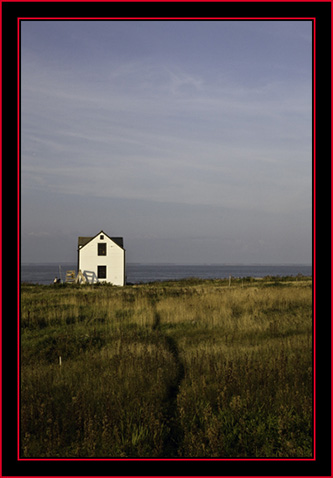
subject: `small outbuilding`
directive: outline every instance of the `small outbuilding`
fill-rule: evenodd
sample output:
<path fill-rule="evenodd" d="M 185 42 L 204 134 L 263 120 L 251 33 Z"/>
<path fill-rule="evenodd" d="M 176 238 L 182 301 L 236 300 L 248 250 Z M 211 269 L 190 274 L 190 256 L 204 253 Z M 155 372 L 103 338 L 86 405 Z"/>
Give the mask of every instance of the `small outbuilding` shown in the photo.
<path fill-rule="evenodd" d="M 124 286 L 126 282 L 125 267 L 125 250 L 123 246 L 123 237 L 110 237 L 101 230 L 96 236 L 82 237 L 81 235 L 78 239 L 78 274 L 82 273 L 88 283 L 104 282 L 119 286 Z"/>

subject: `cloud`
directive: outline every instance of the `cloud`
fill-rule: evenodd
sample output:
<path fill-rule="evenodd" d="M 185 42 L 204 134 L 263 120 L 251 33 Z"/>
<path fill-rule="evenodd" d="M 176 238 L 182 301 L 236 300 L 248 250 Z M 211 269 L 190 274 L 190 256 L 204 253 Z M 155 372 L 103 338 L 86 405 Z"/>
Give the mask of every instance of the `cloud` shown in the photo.
<path fill-rule="evenodd" d="M 45 231 L 37 231 L 33 232 L 29 232 L 26 234 L 30 237 L 35 238 L 42 238 L 51 236 L 51 234 L 49 232 Z"/>
<path fill-rule="evenodd" d="M 166 260 L 173 254 L 171 250 L 188 251 L 188 260 L 196 256 L 203 242 L 211 241 L 206 253 L 213 261 L 220 257 L 221 240 L 230 258 L 247 249 L 260 258 L 260 250 L 272 257 L 280 244 L 305 243 L 306 231 L 311 229 L 311 41 L 311 28 L 299 22 L 198 22 L 22 22 L 22 134 L 22 223 L 25 231 L 41 235 L 39 245 L 43 240 L 43 231 L 52 232 L 50 240 L 64 230 L 80 235 L 94 233 L 106 224 L 130 238 L 139 237 L 142 257 L 147 257 L 147 243 L 144 235 L 161 242 L 150 243 L 157 259 L 170 238 Z M 25 235 L 33 251 L 38 236 Z"/>
<path fill-rule="evenodd" d="M 227 201 L 235 207 L 248 207 L 247 198 L 257 207 L 268 209 L 286 203 L 292 196 L 292 192 L 290 172 L 297 173 L 296 179 L 301 178 L 300 186 L 309 184 L 309 176 L 303 173 L 303 164 L 311 164 L 311 96 L 307 83 L 294 85 L 289 79 L 270 80 L 260 86 L 233 83 L 225 78 L 220 80 L 194 73 L 184 66 L 141 60 L 135 60 L 102 67 L 98 78 L 76 72 L 47 70 L 26 64 L 25 69 L 27 79 L 22 86 L 22 170 L 26 187 L 57 191 L 63 194 L 81 194 L 102 197 L 114 197 L 197 204 L 223 204 Z M 283 190 L 285 198 L 280 198 Z M 37 73 L 42 69 L 43 75 Z"/>

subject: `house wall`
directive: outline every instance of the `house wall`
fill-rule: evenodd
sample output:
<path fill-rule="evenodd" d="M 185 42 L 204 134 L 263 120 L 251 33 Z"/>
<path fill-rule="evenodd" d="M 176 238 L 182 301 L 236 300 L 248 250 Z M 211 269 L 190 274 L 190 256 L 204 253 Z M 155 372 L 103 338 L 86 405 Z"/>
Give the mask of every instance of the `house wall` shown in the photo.
<path fill-rule="evenodd" d="M 100 234 L 84 246 L 79 249 L 79 268 L 85 276 L 88 281 L 92 283 L 101 282 L 107 282 L 121 286 L 125 285 L 125 251 L 105 235 L 104 234 L 104 239 L 100 239 Z M 98 266 L 106 266 L 107 270 L 106 279 L 98 278 Z M 106 256 L 98 256 L 98 243 L 106 243 Z"/>

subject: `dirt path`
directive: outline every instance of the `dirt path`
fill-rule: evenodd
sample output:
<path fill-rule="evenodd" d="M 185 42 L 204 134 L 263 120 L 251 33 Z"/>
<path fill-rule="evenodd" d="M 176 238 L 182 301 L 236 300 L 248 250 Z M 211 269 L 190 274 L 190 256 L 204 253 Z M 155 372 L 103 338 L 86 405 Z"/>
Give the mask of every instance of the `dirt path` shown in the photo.
<path fill-rule="evenodd" d="M 169 432 L 164 441 L 163 454 L 164 457 L 177 457 L 179 449 L 183 439 L 183 432 L 179 424 L 177 413 L 177 398 L 182 380 L 184 379 L 185 373 L 184 365 L 180 357 L 178 346 L 175 340 L 167 334 L 162 334 L 160 326 L 161 318 L 159 313 L 155 310 L 155 320 L 152 328 L 159 334 L 159 338 L 166 349 L 170 352 L 174 359 L 177 371 L 173 379 L 170 383 L 164 400 L 164 414 L 165 422 L 169 429 Z"/>

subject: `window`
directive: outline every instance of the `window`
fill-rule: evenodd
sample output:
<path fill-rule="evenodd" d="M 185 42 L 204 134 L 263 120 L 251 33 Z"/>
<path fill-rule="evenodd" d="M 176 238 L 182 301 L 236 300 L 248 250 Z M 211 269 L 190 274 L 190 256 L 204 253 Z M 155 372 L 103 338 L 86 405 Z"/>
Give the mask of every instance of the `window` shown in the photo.
<path fill-rule="evenodd" d="M 100 235 L 100 240 L 104 240 L 104 235 Z"/>
<path fill-rule="evenodd" d="M 106 279 L 106 266 L 99 265 L 101 266 L 97 266 L 97 271 L 98 279 Z"/>
<path fill-rule="evenodd" d="M 98 256 L 106 256 L 106 243 L 98 243 Z"/>

